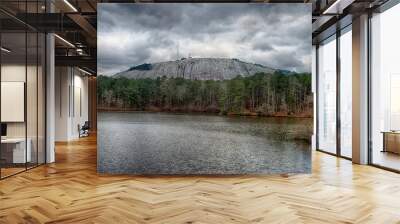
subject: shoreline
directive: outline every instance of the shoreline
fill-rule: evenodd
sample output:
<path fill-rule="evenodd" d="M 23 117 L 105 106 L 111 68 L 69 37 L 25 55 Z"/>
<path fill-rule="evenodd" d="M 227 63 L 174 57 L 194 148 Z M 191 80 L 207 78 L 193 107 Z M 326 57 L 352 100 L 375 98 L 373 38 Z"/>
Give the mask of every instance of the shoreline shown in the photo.
<path fill-rule="evenodd" d="M 197 114 L 206 114 L 210 115 L 227 116 L 233 116 L 254 117 L 261 117 L 282 118 L 297 118 L 312 119 L 313 117 L 312 115 L 304 114 L 288 115 L 284 114 L 266 115 L 261 114 L 253 112 L 235 113 L 229 113 L 223 114 L 219 112 L 196 111 L 192 111 L 172 110 L 161 110 L 157 109 L 147 110 L 138 110 L 130 108 L 109 108 L 99 107 L 101 108 L 97 108 L 97 112 L 139 112 L 160 113 L 158 112 L 167 113 L 172 113 L 170 114 L 176 113 Z"/>

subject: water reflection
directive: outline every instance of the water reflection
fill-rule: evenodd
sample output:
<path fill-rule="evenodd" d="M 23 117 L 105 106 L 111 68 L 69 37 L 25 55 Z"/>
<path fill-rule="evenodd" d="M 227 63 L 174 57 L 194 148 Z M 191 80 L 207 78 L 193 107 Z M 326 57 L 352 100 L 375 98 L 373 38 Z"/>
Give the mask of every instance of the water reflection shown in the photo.
<path fill-rule="evenodd" d="M 153 174 L 257 174 L 310 172 L 311 154 L 309 140 L 312 129 L 312 119 L 285 118 L 233 117 L 209 115 L 183 114 L 151 113 L 138 112 L 124 113 L 107 112 L 98 114 L 98 171 L 104 173 Z"/>

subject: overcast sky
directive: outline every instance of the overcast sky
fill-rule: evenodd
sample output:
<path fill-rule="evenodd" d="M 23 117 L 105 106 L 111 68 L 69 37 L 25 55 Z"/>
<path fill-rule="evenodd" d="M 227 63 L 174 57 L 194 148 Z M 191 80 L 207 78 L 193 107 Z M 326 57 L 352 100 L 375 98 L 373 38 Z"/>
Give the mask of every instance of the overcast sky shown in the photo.
<path fill-rule="evenodd" d="M 300 72 L 310 72 L 311 68 L 311 4 L 266 4 L 262 3 L 238 4 L 196 4 L 192 3 L 182 4 L 151 4 L 103 3 L 98 5 L 98 74 L 110 75 L 139 64 L 175 60 L 179 57 L 189 57 L 236 58 L 248 62 L 257 63 L 274 68 L 283 69 Z"/>

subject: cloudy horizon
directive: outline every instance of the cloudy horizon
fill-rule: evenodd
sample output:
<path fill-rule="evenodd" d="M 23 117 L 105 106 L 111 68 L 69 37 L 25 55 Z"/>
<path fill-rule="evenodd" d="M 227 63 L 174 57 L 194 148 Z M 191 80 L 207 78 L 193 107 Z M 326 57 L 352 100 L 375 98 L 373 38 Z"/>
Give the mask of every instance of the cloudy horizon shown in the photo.
<path fill-rule="evenodd" d="M 139 64 L 176 60 L 183 57 L 204 58 L 236 58 L 245 62 L 261 64 L 273 68 L 301 72 L 311 72 L 311 4 L 275 4 L 255 3 L 241 4 L 189 3 L 150 4 L 112 3 L 99 3 L 98 8 L 98 73 L 102 75 L 111 75 Z"/>

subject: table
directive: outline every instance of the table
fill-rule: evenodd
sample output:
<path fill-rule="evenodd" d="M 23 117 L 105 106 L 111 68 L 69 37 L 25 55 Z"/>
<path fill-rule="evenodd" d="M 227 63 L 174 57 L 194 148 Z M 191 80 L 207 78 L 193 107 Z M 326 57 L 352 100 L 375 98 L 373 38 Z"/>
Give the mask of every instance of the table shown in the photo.
<path fill-rule="evenodd" d="M 22 163 L 31 162 L 31 139 L 29 138 L 26 139 L 27 144 L 26 151 L 25 150 L 25 138 L 8 138 L 4 139 L 1 139 L 2 149 L 2 153 L 8 151 L 12 152 L 12 163 Z M 10 146 L 14 147 L 10 151 L 9 145 Z M 3 149 L 4 145 L 7 148 Z"/>
<path fill-rule="evenodd" d="M 382 152 L 390 152 L 398 154 L 400 154 L 400 131 L 384 131 L 380 133 L 384 134 L 383 135 L 383 148 Z"/>

